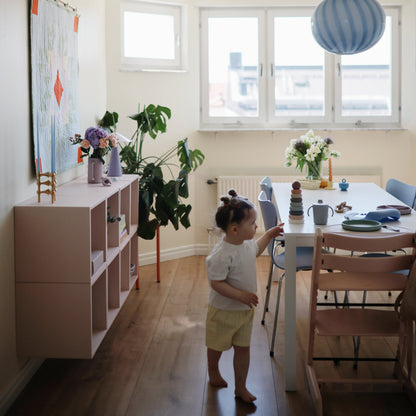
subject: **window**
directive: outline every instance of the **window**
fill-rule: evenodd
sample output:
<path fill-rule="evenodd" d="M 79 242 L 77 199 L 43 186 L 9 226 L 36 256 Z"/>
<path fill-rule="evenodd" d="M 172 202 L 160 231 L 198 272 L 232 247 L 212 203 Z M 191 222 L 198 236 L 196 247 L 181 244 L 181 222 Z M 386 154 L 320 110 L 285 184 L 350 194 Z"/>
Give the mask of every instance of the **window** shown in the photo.
<path fill-rule="evenodd" d="M 184 14 L 184 6 L 149 2 L 133 1 L 121 1 L 121 28 L 122 32 L 121 63 L 123 69 L 138 70 L 174 70 L 185 69 L 185 55 L 183 26 Z"/>
<path fill-rule="evenodd" d="M 386 17 L 386 28 L 382 38 L 373 48 L 360 54 L 340 56 L 327 52 L 318 45 L 312 36 L 310 19 L 314 8 L 203 8 L 200 13 L 201 41 L 201 128 L 244 128 L 333 127 L 398 127 L 400 122 L 399 83 L 399 8 L 385 7 Z"/>

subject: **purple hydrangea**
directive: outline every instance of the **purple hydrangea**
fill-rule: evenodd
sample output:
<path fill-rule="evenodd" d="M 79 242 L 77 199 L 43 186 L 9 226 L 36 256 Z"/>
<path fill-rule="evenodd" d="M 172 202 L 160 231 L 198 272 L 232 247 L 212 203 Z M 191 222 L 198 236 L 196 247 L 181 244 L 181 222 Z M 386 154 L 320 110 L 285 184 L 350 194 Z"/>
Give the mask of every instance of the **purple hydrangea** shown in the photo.
<path fill-rule="evenodd" d="M 103 129 L 98 127 L 89 127 L 85 132 L 85 139 L 89 141 L 91 145 L 94 149 L 98 149 L 100 142 L 99 144 L 100 139 L 107 137 L 108 133 Z"/>

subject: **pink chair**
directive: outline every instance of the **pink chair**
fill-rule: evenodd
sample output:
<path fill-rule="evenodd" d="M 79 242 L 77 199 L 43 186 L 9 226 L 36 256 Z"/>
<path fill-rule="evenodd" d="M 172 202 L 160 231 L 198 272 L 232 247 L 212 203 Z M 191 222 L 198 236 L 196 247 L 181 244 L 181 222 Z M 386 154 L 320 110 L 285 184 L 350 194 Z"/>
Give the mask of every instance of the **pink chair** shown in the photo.
<path fill-rule="evenodd" d="M 357 234 L 327 233 L 317 230 L 315 239 L 310 296 L 310 310 L 306 373 L 317 416 L 323 414 L 321 390 L 342 384 L 344 389 L 351 384 L 356 386 L 350 391 L 354 391 L 361 385 L 367 386 L 382 382 L 371 378 L 338 378 L 316 377 L 316 361 L 330 360 L 337 363 L 343 360 L 352 361 L 395 361 L 397 378 L 390 378 L 381 380 L 391 386 L 405 386 L 416 403 L 416 388 L 411 379 L 411 364 L 410 353 L 413 343 L 413 334 L 412 325 L 401 320 L 396 310 L 383 308 L 371 307 L 368 303 L 364 309 L 361 303 L 348 305 L 345 309 L 325 306 L 324 310 L 318 299 L 318 293 L 328 291 L 402 291 L 406 289 L 407 276 L 397 272 L 415 267 L 416 237 L 415 233 L 361 233 Z M 389 337 L 398 337 L 397 357 L 358 357 L 332 356 L 318 357 L 315 353 L 316 336 Z M 380 252 L 397 250 L 411 247 L 410 254 L 405 254 L 381 257 L 370 257 L 351 256 L 350 252 Z M 324 247 L 331 250 L 327 252 L 321 251 Z M 332 269 L 332 273 L 327 273 L 327 269 Z"/>

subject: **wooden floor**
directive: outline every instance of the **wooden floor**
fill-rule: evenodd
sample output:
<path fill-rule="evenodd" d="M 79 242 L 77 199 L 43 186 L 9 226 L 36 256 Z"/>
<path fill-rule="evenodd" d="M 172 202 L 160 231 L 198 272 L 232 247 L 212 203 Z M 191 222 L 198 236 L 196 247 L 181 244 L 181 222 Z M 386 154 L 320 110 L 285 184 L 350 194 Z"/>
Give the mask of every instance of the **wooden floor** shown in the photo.
<path fill-rule="evenodd" d="M 269 261 L 267 257 L 258 258 L 260 303 L 257 309 L 252 341 L 250 372 L 248 378 L 248 387 L 258 398 L 255 405 L 248 405 L 234 399 L 233 388 L 232 351 L 224 353 L 221 362 L 222 375 L 230 382 L 227 389 L 212 389 L 207 382 L 206 350 L 204 343 L 204 324 L 208 291 L 205 269 L 205 257 L 197 256 L 162 263 L 162 282 L 155 283 L 155 265 L 140 267 L 140 291 L 133 290 L 93 360 L 47 359 L 7 414 L 11 416 L 41 415 L 96 416 L 236 416 L 254 414 L 261 416 L 308 416 L 313 414 L 311 401 L 305 382 L 304 367 L 310 272 L 300 272 L 297 278 L 298 392 L 286 393 L 284 389 L 283 355 L 284 351 L 284 299 L 281 306 L 274 359 L 269 356 L 269 339 L 271 334 L 272 314 L 267 315 L 266 326 L 260 324 Z M 416 410 L 404 394 L 384 394 L 331 393 L 324 396 L 324 414 L 333 416 L 356 415 L 416 415 Z M 358 370 L 354 371 L 350 362 L 335 369 L 332 363 L 326 363 L 321 371 L 348 374 L 378 374 L 387 371 L 383 364 L 376 364 L 376 369 L 360 362 Z M 393 340 L 379 340 L 361 347 L 363 353 L 394 354 L 395 345 Z M 350 340 L 342 341 L 338 339 L 316 345 L 318 349 L 351 348 Z M 272 310 L 277 286 L 274 282 Z"/>

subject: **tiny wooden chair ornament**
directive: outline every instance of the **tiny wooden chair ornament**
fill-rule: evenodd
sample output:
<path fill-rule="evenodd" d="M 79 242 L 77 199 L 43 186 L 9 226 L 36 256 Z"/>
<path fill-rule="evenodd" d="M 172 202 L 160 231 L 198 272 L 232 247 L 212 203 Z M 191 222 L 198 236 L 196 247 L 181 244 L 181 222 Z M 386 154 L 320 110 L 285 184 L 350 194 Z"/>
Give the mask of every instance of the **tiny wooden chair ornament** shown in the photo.
<path fill-rule="evenodd" d="M 40 203 L 41 195 L 42 194 L 52 195 L 51 196 L 51 203 L 53 204 L 56 200 L 56 170 L 55 172 L 37 173 L 37 187 L 38 203 Z M 43 189 L 42 191 L 41 186 L 46 186 L 49 188 Z M 49 178 L 49 179 L 42 181 L 43 177 Z"/>

